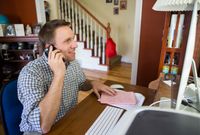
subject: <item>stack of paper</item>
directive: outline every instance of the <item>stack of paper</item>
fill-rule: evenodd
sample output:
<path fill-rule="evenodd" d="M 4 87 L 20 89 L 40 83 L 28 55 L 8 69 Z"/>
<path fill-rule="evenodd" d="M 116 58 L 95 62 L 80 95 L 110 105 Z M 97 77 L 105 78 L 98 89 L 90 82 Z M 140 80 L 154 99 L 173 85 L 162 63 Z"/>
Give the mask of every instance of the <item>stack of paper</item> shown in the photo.
<path fill-rule="evenodd" d="M 97 100 L 103 104 L 106 104 L 122 108 L 127 110 L 132 109 L 137 106 L 141 106 L 143 103 L 145 98 L 144 97 L 144 96 L 138 93 L 131 92 L 127 92 L 119 90 L 117 90 L 117 94 L 115 96 L 111 96 L 105 93 L 102 93 L 101 98 Z"/>

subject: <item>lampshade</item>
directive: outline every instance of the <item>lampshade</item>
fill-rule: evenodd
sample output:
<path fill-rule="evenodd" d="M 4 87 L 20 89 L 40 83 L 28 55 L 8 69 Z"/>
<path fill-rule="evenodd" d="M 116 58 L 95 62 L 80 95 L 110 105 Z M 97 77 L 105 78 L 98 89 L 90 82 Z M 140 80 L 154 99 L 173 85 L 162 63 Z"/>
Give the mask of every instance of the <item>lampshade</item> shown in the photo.
<path fill-rule="evenodd" d="M 193 10 L 195 1 L 197 1 L 198 5 L 197 11 L 198 10 L 200 10 L 200 0 L 157 0 L 153 7 L 154 10 L 159 11 L 189 11 Z"/>

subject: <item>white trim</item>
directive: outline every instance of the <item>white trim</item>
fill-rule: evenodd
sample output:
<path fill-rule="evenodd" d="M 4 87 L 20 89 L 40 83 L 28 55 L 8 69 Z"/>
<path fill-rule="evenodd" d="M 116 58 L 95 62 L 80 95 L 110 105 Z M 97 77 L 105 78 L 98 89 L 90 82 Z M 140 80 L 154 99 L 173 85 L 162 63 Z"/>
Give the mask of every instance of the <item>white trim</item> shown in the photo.
<path fill-rule="evenodd" d="M 137 73 L 138 67 L 139 53 L 140 41 L 141 25 L 142 12 L 142 8 L 143 0 L 136 0 L 135 5 L 135 15 L 134 20 L 135 18 L 134 25 L 134 30 L 133 45 L 133 56 L 132 67 L 131 80 L 131 84 L 136 84 L 137 82 Z"/>
<path fill-rule="evenodd" d="M 36 10 L 37 18 L 37 22 L 40 23 L 44 24 L 46 21 L 45 11 L 44 6 L 44 0 L 35 0 Z"/>

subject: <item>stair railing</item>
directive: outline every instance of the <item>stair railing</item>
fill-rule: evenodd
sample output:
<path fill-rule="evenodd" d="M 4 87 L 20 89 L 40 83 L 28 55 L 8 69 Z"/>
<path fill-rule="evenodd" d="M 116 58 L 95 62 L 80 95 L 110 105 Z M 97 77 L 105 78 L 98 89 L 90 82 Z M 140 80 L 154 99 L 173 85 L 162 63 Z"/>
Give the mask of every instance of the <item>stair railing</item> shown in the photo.
<path fill-rule="evenodd" d="M 110 32 L 111 30 L 109 22 L 107 27 L 102 23 L 91 13 L 77 0 L 58 0 L 59 5 L 58 10 L 59 8 L 59 17 L 60 19 L 64 19 L 67 21 L 71 22 L 72 26 L 72 28 L 77 36 L 77 40 L 79 41 L 83 41 L 85 44 L 84 48 L 87 49 L 91 49 L 92 51 L 92 56 L 95 57 L 99 57 L 100 59 L 100 64 L 108 65 L 108 59 L 106 59 L 105 50 L 106 41 L 110 36 Z"/>

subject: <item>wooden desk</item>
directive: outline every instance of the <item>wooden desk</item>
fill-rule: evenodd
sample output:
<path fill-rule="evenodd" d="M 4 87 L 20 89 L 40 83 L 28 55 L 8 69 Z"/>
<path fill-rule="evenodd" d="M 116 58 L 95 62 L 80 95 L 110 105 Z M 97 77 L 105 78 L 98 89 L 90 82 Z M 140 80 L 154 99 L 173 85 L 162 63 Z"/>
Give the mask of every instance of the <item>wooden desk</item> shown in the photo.
<path fill-rule="evenodd" d="M 48 135 L 84 135 L 85 133 L 93 123 L 106 106 L 107 105 L 103 105 L 98 102 L 96 96 L 92 93 L 81 102 L 75 107 L 59 121 L 54 125 Z M 146 98 L 144 104 L 144 105 L 148 105 L 152 103 L 154 100 L 156 92 L 155 90 L 150 89 L 143 87 L 126 84 L 121 83 L 125 88 L 125 90 L 130 91 L 138 92 L 143 94 Z M 109 85 L 118 83 L 116 82 L 110 81 L 106 81 L 105 84 Z"/>

